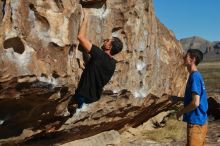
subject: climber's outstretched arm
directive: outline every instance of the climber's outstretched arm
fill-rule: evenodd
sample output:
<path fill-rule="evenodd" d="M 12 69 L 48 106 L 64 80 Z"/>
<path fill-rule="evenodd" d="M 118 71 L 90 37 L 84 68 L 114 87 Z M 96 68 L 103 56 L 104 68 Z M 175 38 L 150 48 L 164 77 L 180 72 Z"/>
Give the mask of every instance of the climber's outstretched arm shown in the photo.
<path fill-rule="evenodd" d="M 92 47 L 92 43 L 87 39 L 86 35 L 88 20 L 87 14 L 88 15 L 86 11 L 87 10 L 83 10 L 84 14 L 83 22 L 82 22 L 79 32 L 78 37 L 77 37 L 79 41 L 82 46 L 86 51 L 88 53 L 89 53 Z"/>

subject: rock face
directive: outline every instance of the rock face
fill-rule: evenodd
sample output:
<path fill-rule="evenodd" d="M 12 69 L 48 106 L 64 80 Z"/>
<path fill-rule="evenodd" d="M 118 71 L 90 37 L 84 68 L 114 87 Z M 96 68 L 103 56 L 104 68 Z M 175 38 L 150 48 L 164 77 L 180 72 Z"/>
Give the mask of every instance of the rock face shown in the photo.
<path fill-rule="evenodd" d="M 192 49 L 197 49 L 201 50 L 204 54 L 204 59 L 207 60 L 213 60 L 220 59 L 220 42 L 216 41 L 215 42 L 211 42 L 202 38 L 197 36 L 192 36 L 194 37 L 184 38 L 180 40 L 180 41 L 182 45 L 184 50 L 187 50 L 191 48 Z"/>
<path fill-rule="evenodd" d="M 115 129 L 119 130 L 131 126 L 138 126 L 148 119 L 171 106 L 166 96 L 162 96 L 164 93 L 178 95 L 182 94 L 186 78 L 186 72 L 182 65 L 182 57 L 183 51 L 180 44 L 176 40 L 174 35 L 160 23 L 155 16 L 151 0 L 80 0 L 52 0 L 48 1 L 40 0 L 4 0 L 0 2 L 1 9 L 0 16 L 0 43 L 1 47 L 0 52 L 0 132 L 1 143 L 20 143 L 26 141 L 31 143 L 36 141 L 43 136 L 48 137 L 56 137 L 56 140 L 51 140 L 51 143 L 56 143 L 57 140 L 64 141 L 74 140 L 94 135 L 103 131 Z M 123 51 L 115 57 L 118 61 L 116 70 L 114 76 L 105 88 L 106 91 L 101 100 L 96 103 L 92 104 L 88 111 L 76 114 L 74 110 L 70 111 L 70 115 L 65 117 L 55 117 L 54 114 L 57 106 L 63 103 L 66 97 L 71 91 L 73 94 L 76 87 L 83 69 L 83 65 L 86 60 L 85 55 L 78 47 L 77 36 L 82 18 L 82 7 L 89 9 L 90 13 L 89 18 L 88 33 L 88 38 L 96 45 L 101 46 L 103 40 L 112 36 L 117 36 L 123 41 L 124 45 Z M 52 133 L 47 133 L 55 127 Z"/>

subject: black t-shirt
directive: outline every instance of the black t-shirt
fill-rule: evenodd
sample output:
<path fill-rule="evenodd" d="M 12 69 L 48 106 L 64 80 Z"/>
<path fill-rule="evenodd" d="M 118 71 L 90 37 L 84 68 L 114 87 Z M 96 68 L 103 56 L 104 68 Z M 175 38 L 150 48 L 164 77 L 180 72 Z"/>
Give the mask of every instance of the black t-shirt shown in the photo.
<path fill-rule="evenodd" d="M 109 81 L 111 78 L 115 70 L 116 65 L 116 61 L 103 51 L 101 49 L 94 45 L 93 44 L 90 53 L 91 57 L 87 64 L 86 65 L 84 70 L 81 76 L 81 78 L 77 88 L 76 93 L 77 93 L 85 97 L 85 102 L 88 103 L 94 102 L 100 99 L 101 93 L 102 95 L 103 88 Z"/>

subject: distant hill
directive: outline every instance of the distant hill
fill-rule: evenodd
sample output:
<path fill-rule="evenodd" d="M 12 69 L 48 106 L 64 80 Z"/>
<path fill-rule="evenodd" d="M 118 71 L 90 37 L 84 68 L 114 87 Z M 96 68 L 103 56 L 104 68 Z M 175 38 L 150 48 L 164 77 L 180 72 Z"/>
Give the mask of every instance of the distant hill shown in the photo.
<path fill-rule="evenodd" d="M 180 41 L 183 47 L 183 49 L 187 51 L 187 50 L 191 48 L 192 49 L 197 49 L 201 50 L 204 54 L 204 60 L 220 60 L 220 41 L 217 41 L 211 42 L 202 38 L 197 36 L 192 36 L 194 37 L 184 38 L 180 40 Z"/>

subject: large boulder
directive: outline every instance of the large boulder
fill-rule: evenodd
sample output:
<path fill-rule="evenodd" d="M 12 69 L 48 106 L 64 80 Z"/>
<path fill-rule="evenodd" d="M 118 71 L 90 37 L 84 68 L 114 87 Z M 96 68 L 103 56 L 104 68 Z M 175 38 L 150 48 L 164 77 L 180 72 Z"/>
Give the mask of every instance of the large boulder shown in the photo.
<path fill-rule="evenodd" d="M 5 143 L 38 142 L 42 137 L 51 138 L 46 144 L 56 143 L 58 141 L 69 141 L 91 136 L 101 132 L 114 129 L 119 130 L 127 127 L 138 126 L 160 112 L 166 110 L 172 105 L 164 94 L 182 95 L 186 78 L 186 72 L 182 64 L 183 51 L 180 44 L 176 39 L 172 32 L 167 29 L 154 15 L 152 0 L 130 0 L 126 1 L 122 0 L 51 0 L 47 1 L 41 0 L 7 0 L 0 2 L 2 10 L 0 16 L 2 16 L 0 28 L 0 69 L 0 143 Z M 74 109 L 66 112 L 63 117 L 55 117 L 54 114 L 59 106 L 64 103 L 68 94 L 73 93 L 76 88 L 83 69 L 83 65 L 86 60 L 83 53 L 78 48 L 77 36 L 82 18 L 82 6 L 90 11 L 87 36 L 95 44 L 100 46 L 103 40 L 112 36 L 118 37 L 123 41 L 124 47 L 122 53 L 114 57 L 118 60 L 115 73 L 108 85 L 105 88 L 105 93 L 99 101 L 90 105 L 87 110 L 75 113 Z"/>

